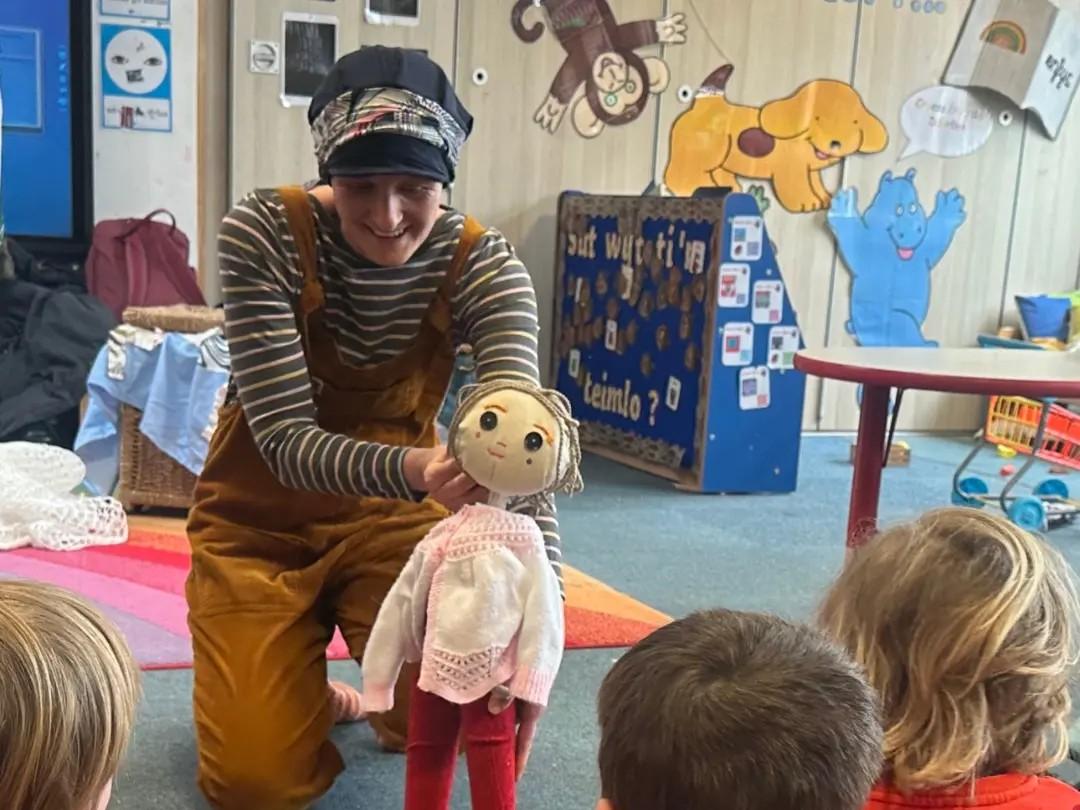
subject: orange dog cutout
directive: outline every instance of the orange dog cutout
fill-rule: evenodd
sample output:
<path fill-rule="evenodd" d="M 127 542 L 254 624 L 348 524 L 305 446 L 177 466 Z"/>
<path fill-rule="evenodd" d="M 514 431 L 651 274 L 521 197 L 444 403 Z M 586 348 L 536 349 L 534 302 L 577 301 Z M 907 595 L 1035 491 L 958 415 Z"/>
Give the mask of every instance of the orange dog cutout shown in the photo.
<path fill-rule="evenodd" d="M 739 191 L 738 177 L 771 181 L 777 201 L 790 212 L 806 212 L 827 209 L 832 198 L 819 173 L 851 154 L 880 152 L 889 144 L 885 125 L 867 109 L 858 93 L 848 83 L 832 80 L 811 80 L 786 98 L 769 102 L 760 108 L 733 104 L 725 96 L 726 85 L 734 68 L 727 64 L 710 75 L 698 91 L 690 107 L 675 120 L 670 133 L 670 153 L 663 180 L 669 191 L 679 196 L 689 196 L 699 187 L 726 186 Z"/>

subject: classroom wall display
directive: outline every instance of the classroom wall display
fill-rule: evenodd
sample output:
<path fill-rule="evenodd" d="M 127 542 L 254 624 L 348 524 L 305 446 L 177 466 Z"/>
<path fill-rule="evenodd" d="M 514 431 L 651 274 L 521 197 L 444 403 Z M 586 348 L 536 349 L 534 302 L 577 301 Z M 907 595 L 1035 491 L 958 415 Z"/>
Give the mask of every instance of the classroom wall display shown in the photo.
<path fill-rule="evenodd" d="M 900 155 L 901 161 L 923 152 L 942 157 L 957 157 L 973 153 L 988 141 L 994 130 L 994 112 L 973 93 L 963 88 L 938 85 L 913 93 L 905 102 L 901 110 L 901 125 L 908 140 Z"/>
<path fill-rule="evenodd" d="M 131 18 L 148 19 L 159 21 L 169 21 L 171 16 L 171 0 L 100 0 L 100 12 L 102 16 L 118 16 Z"/>
<path fill-rule="evenodd" d="M 863 213 L 858 212 L 857 191 L 853 188 L 842 189 L 833 200 L 827 219 L 852 278 L 849 319 L 844 328 L 862 346 L 936 346 L 938 341 L 927 339 L 921 331 L 929 309 L 931 288 L 931 273 L 944 257 L 957 230 L 965 222 L 964 197 L 955 189 L 937 192 L 934 211 L 928 216 L 920 201 L 915 182 L 916 170 L 912 169 L 897 178 L 889 170 L 882 174 L 876 195 Z"/>
<path fill-rule="evenodd" d="M 888 144 L 888 133 L 884 123 L 866 107 L 858 92 L 847 82 L 820 79 L 807 82 L 788 96 L 757 106 L 741 105 L 728 100 L 725 89 L 735 67 L 727 63 L 709 75 L 698 90 L 690 107 L 675 119 L 670 132 L 670 152 L 663 179 L 667 188 L 676 195 L 688 196 L 700 187 L 718 186 L 741 190 L 737 177 L 771 181 L 777 202 L 791 213 L 811 212 L 828 208 L 832 198 L 819 173 L 853 154 L 882 152 Z"/>
<path fill-rule="evenodd" d="M 640 56 L 636 49 L 657 44 L 682 44 L 686 42 L 686 24 L 681 13 L 662 18 L 619 23 L 606 0 L 517 0 L 511 11 L 512 29 L 523 42 L 533 43 L 543 35 L 546 23 L 566 51 L 566 56 L 551 85 L 548 95 L 534 115 L 534 122 L 549 133 L 557 132 L 572 101 L 571 121 L 577 133 L 586 138 L 597 137 L 608 126 L 624 125 L 638 119 L 651 96 L 663 92 L 669 84 L 670 72 L 666 63 L 658 56 Z M 535 8 L 542 11 L 543 21 L 537 20 L 526 26 L 525 14 Z"/>
<path fill-rule="evenodd" d="M 1034 112 L 1052 139 L 1058 137 L 1080 81 L 1080 18 L 1069 10 L 1060 8 L 1051 0 L 974 0 L 945 73 L 944 82 L 951 85 L 984 87 L 1000 93 L 1020 108 Z"/>
<path fill-rule="evenodd" d="M 281 102 L 285 106 L 307 106 L 337 59 L 338 49 L 338 17 L 331 15 L 284 12 L 282 16 L 282 40 L 284 44 Z"/>
<path fill-rule="evenodd" d="M 945 14 L 948 9 L 947 0 L 891 0 L 891 5 L 894 10 L 909 10 L 914 13 L 933 14 Z M 875 0 L 861 0 L 864 5 L 871 6 L 875 4 Z M 838 4 L 841 0 L 825 0 L 825 3 Z M 846 4 L 858 3 L 859 0 L 844 0 Z"/>
<path fill-rule="evenodd" d="M 172 132 L 171 31 L 166 28 L 102 24 L 100 28 L 102 68 L 102 124 L 103 128 L 158 132 Z"/>
<path fill-rule="evenodd" d="M 420 19 L 420 0 L 365 0 L 364 7 L 364 13 L 365 21 L 371 24 L 418 26 Z"/>
<path fill-rule="evenodd" d="M 566 192 L 559 199 L 556 289 L 557 346 L 553 352 L 555 385 L 570 399 L 586 449 L 672 480 L 684 488 L 705 492 L 791 492 L 796 487 L 800 426 L 806 378 L 794 369 L 794 355 L 803 345 L 797 319 L 756 201 L 749 194 L 730 194 L 721 199 L 591 195 Z"/>

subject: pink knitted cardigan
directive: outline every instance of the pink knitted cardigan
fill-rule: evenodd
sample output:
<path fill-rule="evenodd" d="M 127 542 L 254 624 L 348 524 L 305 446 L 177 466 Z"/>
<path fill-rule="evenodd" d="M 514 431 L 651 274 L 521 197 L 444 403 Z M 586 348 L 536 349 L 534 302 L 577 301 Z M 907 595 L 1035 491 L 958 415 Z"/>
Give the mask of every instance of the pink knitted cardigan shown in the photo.
<path fill-rule="evenodd" d="M 438 523 L 418 545 L 379 610 L 362 662 L 364 710 L 381 713 L 393 707 L 393 689 L 403 663 L 420 661 L 419 687 L 456 704 L 470 703 L 505 683 L 516 698 L 545 706 L 562 658 L 564 642 L 564 615 L 558 580 L 547 558 L 540 529 L 531 517 L 484 505 L 473 505 Z"/>

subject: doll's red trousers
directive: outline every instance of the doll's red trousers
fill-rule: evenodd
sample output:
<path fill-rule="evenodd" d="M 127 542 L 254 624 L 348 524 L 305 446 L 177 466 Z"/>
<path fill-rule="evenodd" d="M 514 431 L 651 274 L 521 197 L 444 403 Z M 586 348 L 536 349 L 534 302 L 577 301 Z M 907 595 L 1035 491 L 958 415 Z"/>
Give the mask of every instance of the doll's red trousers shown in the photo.
<path fill-rule="evenodd" d="M 516 803 L 515 769 L 516 765 L 516 713 L 513 706 L 497 715 L 488 712 L 488 697 L 463 705 L 449 702 L 414 685 L 410 705 L 406 757 L 405 810 L 448 810 L 460 739 L 464 740 L 473 810 L 514 810 Z"/>

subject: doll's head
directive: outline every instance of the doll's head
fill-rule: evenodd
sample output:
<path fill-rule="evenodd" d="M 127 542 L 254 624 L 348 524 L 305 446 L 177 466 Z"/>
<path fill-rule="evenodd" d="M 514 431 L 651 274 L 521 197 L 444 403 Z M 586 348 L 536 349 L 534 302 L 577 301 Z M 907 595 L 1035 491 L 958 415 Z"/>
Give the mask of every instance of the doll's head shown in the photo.
<path fill-rule="evenodd" d="M 449 431 L 448 443 L 450 451 L 470 477 L 492 492 L 507 496 L 534 496 L 560 491 L 571 493 L 581 490 L 582 484 L 579 471 L 580 456 L 577 423 L 571 416 L 569 403 L 560 392 L 527 383 L 508 380 L 496 381 L 464 387 L 461 392 L 462 398 Z"/>

